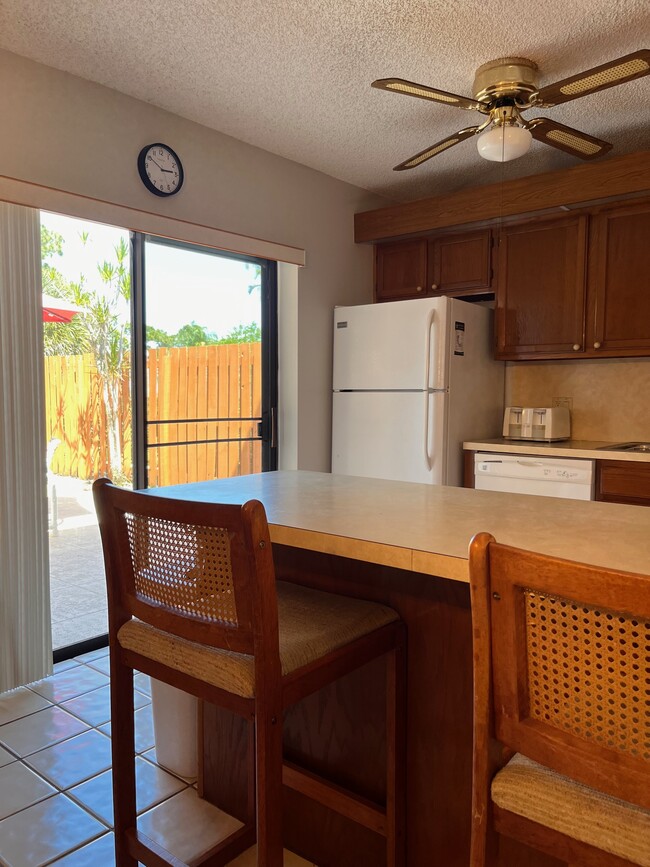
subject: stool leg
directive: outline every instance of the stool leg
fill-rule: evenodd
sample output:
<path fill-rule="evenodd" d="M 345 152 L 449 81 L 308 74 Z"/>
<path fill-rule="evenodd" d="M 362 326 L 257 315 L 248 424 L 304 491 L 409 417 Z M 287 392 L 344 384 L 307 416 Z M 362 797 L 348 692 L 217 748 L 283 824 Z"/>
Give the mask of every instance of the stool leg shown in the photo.
<path fill-rule="evenodd" d="M 257 812 L 257 867 L 283 867 L 282 814 L 282 713 L 280 709 L 275 710 L 258 708 L 256 719 L 256 790 Z"/>
<path fill-rule="evenodd" d="M 387 764 L 386 795 L 387 833 L 386 838 L 387 852 L 386 867 L 405 867 L 405 806 L 406 784 L 406 655 L 405 635 L 402 631 L 395 649 L 386 656 L 386 748 Z"/>
<path fill-rule="evenodd" d="M 137 867 L 137 860 L 128 854 L 126 834 L 127 830 L 136 827 L 135 743 L 134 720 L 133 670 L 119 662 L 119 649 L 111 648 L 110 668 L 111 672 L 111 710 L 112 768 L 116 864 L 120 867 Z"/>

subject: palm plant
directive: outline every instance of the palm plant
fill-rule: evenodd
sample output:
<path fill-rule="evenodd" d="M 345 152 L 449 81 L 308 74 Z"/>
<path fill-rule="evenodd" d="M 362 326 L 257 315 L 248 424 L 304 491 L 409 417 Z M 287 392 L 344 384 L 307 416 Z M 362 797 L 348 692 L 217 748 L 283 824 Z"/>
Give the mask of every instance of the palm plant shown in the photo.
<path fill-rule="evenodd" d="M 46 293 L 66 299 L 83 308 L 85 312 L 75 316 L 71 322 L 63 324 L 49 323 L 44 324 L 44 341 L 46 354 L 68 355 L 91 352 L 101 384 L 103 404 L 105 408 L 110 472 L 116 481 L 126 480 L 123 464 L 122 436 L 119 399 L 125 373 L 126 357 L 130 347 L 128 318 L 122 309 L 130 302 L 131 280 L 128 265 L 129 247 L 124 237 L 114 246 L 115 261 L 103 261 L 97 265 L 98 276 L 106 289 L 102 292 L 88 288 L 86 280 L 82 274 L 78 282 L 67 281 L 47 259 L 62 253 L 63 237 L 42 227 L 43 288 Z M 89 241 L 89 232 L 79 234 L 84 245 Z"/>

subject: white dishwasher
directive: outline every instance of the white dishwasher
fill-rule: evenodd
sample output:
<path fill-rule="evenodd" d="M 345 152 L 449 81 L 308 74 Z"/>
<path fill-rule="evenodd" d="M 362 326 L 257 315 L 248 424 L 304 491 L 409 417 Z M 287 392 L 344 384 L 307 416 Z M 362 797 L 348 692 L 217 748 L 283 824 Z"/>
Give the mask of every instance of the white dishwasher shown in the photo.
<path fill-rule="evenodd" d="M 592 460 L 476 452 L 475 457 L 475 489 L 585 500 L 593 500 L 594 486 L 594 464 Z"/>

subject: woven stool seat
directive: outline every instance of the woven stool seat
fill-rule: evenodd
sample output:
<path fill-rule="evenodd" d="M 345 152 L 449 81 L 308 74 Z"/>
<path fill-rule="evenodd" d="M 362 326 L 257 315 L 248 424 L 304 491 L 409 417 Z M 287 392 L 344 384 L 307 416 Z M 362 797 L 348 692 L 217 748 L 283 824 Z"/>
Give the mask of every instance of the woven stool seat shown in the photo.
<path fill-rule="evenodd" d="M 278 608 L 280 658 L 283 677 L 366 635 L 379 628 L 399 619 L 394 610 L 378 604 L 318 591 L 280 580 L 276 583 Z M 254 657 L 195 643 L 162 631 L 146 623 L 133 619 L 122 626 L 117 635 L 121 646 L 217 687 L 247 698 L 255 697 Z"/>
<path fill-rule="evenodd" d="M 496 774 L 491 787 L 492 801 L 500 807 L 602 850 L 626 859 L 643 867 L 650 867 L 650 811 L 613 797 L 571 780 L 517 753 L 506 766 Z"/>

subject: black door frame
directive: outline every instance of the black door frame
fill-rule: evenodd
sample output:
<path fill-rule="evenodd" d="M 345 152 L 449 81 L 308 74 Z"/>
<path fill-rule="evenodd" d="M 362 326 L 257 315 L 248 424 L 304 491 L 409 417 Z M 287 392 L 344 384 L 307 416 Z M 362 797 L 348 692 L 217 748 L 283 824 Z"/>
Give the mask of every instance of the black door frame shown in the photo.
<path fill-rule="evenodd" d="M 216 256 L 259 265 L 261 270 L 262 390 L 262 418 L 259 428 L 262 445 L 262 471 L 277 469 L 278 454 L 277 419 L 278 387 L 278 330 L 277 263 L 273 261 L 135 232 L 131 232 L 131 320 L 133 480 L 135 489 L 146 488 L 146 387 L 145 246 L 147 241 L 194 251 L 206 252 Z M 53 662 L 56 663 L 108 646 L 108 633 L 53 650 Z"/>
<path fill-rule="evenodd" d="M 262 448 L 262 470 L 267 471 L 277 469 L 278 453 L 277 441 L 278 356 L 277 262 L 205 246 L 136 232 L 131 232 L 132 286 L 131 303 L 133 346 L 132 350 L 133 430 L 134 489 L 143 489 L 148 486 L 147 473 L 146 362 L 146 263 L 145 246 L 146 242 L 215 256 L 260 266 L 261 291 L 262 375 L 262 417 L 258 427 Z M 210 442 L 223 442 L 219 437 Z"/>

